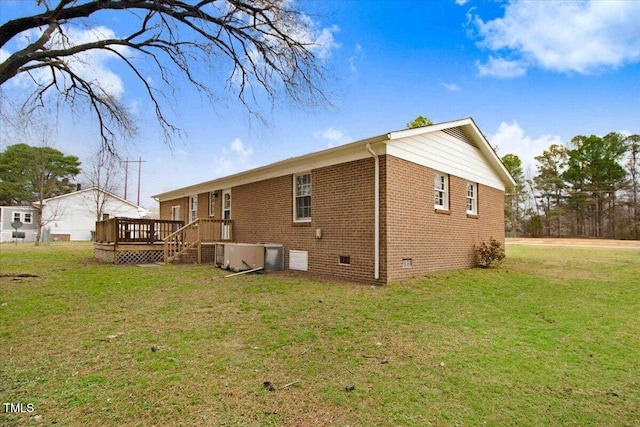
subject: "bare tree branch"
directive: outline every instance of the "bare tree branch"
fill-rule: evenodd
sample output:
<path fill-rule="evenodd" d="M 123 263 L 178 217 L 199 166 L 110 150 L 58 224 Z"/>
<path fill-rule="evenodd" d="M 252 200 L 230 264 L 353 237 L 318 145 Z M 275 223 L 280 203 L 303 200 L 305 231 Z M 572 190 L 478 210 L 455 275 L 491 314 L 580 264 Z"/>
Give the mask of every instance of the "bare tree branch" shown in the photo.
<path fill-rule="evenodd" d="M 13 40 L 26 32 L 36 36 L 35 40 L 11 53 L 0 65 L 0 86 L 20 75 L 29 75 L 36 87 L 25 104 L 25 111 L 46 104 L 50 94 L 58 94 L 71 109 L 87 102 L 99 124 L 103 145 L 111 151 L 115 150 L 114 141 L 118 135 L 132 136 L 137 131 L 131 117 L 116 95 L 112 94 L 91 76 L 87 76 L 78 67 L 91 53 L 106 52 L 126 66 L 147 94 L 167 140 L 179 130 L 164 114 L 160 96 L 173 93 L 175 82 L 181 77 L 198 91 L 214 101 L 217 95 L 210 82 L 211 74 L 203 73 L 200 67 L 208 67 L 218 73 L 225 73 L 226 89 L 234 93 L 251 114 L 259 116 L 256 107 L 261 94 L 265 94 L 272 104 L 281 93 L 300 105 L 329 104 L 322 89 L 325 71 L 323 67 L 322 49 L 312 20 L 290 0 L 202 0 L 196 3 L 176 0 L 58 0 L 54 8 L 44 1 L 37 3 L 45 8 L 44 12 L 11 20 L 0 25 L 0 47 L 7 50 Z M 80 24 L 89 25 L 87 19 L 98 20 L 103 12 L 126 13 L 125 18 L 134 22 L 128 35 L 117 37 L 95 34 L 95 40 L 78 44 L 67 30 Z M 142 67 L 144 58 L 155 70 L 163 86 L 157 87 L 146 79 Z M 42 70 L 50 70 L 49 76 L 44 80 Z"/>

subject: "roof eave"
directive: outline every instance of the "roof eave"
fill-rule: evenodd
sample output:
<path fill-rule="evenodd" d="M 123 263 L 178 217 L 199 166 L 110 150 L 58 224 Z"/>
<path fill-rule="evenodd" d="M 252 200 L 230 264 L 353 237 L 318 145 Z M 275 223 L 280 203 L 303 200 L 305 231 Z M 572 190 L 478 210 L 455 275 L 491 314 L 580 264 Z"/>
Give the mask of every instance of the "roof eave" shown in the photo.
<path fill-rule="evenodd" d="M 246 181 L 242 178 L 254 177 L 251 181 L 259 181 L 268 177 L 272 177 L 274 173 L 277 175 L 277 171 L 291 166 L 307 164 L 311 166 L 315 160 L 340 155 L 340 154 L 358 150 L 360 147 L 364 147 L 368 144 L 373 144 L 387 141 L 391 138 L 389 133 L 380 135 L 331 148 L 307 154 L 286 159 L 280 161 L 241 172 L 173 190 L 151 196 L 153 198 L 158 201 L 166 201 L 198 194 L 206 188 L 211 188 L 220 189 L 230 187 L 235 182 Z"/>

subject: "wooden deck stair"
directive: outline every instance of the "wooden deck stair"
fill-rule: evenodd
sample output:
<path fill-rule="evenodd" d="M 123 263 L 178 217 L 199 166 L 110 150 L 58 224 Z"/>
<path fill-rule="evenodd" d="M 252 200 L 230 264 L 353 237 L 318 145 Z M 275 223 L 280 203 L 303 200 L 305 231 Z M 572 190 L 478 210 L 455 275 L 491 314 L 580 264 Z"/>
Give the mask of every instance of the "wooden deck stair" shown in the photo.
<path fill-rule="evenodd" d="M 203 244 L 218 242 L 233 241 L 232 224 L 232 220 L 223 220 L 199 218 L 177 230 L 164 239 L 164 258 L 165 264 L 172 263 L 179 263 L 183 264 L 192 263 L 202 263 L 203 256 Z"/>
<path fill-rule="evenodd" d="M 173 264 L 198 264 L 198 251 L 197 247 L 190 247 L 181 251 L 176 254 L 171 262 Z"/>

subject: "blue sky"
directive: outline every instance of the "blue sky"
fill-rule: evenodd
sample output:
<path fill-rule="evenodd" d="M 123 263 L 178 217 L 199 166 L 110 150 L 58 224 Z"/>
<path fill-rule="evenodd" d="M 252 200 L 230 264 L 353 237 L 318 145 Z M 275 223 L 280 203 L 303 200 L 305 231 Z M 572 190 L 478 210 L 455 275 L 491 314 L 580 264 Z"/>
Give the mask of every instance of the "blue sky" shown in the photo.
<path fill-rule="evenodd" d="M 177 99 L 167 110 L 171 120 L 185 130 L 185 136 L 166 146 L 140 86 L 127 75 L 118 74 L 118 67 L 109 58 L 93 58 L 96 74 L 131 108 L 142 132 L 122 150 L 124 157 L 145 159 L 142 169 L 142 205 L 153 206 L 151 195 L 325 148 L 404 128 L 417 115 L 426 115 L 436 123 L 472 116 L 493 145 L 499 146 L 499 154 L 517 153 L 535 174 L 534 158 L 552 143 L 568 143 L 573 136 L 584 134 L 604 135 L 610 131 L 640 133 L 640 24 L 640 1 L 462 1 L 403 1 L 399 0 L 301 1 L 301 8 L 311 14 L 316 38 L 324 44 L 324 64 L 330 74 L 325 89 L 333 106 L 317 109 L 297 108 L 285 102 L 262 106 L 267 126 L 251 118 L 230 95 L 212 105 L 185 85 L 177 85 Z M 100 144 L 91 117 L 79 114 L 72 118 L 63 113 L 55 125 L 53 146 L 87 161 Z M 0 4 L 0 22 L 27 12 L 33 3 L 17 1 Z M 92 23 L 118 35 L 124 23 L 113 14 Z M 0 149 L 15 142 L 37 143 L 32 135 L 3 132 Z M 18 82 L 2 96 L 18 96 L 25 83 Z M 219 85 L 227 75 L 211 75 L 212 85 Z M 16 46 L 6 46 L 0 54 L 2 60 Z M 130 180 L 129 195 L 136 192 L 135 183 Z"/>

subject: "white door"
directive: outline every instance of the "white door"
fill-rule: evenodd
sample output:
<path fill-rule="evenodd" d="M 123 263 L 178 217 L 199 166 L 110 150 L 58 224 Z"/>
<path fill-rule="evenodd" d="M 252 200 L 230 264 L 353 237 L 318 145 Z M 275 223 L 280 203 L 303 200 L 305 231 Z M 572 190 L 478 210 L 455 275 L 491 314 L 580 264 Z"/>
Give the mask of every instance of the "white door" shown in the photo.
<path fill-rule="evenodd" d="M 227 190 L 224 190 L 222 194 L 222 220 L 231 220 L 231 189 Z M 230 224 L 222 224 L 221 236 L 223 240 L 229 240 L 231 236 Z"/>

